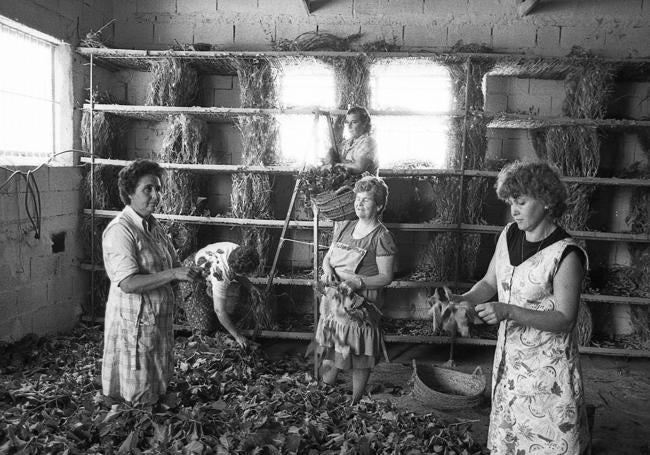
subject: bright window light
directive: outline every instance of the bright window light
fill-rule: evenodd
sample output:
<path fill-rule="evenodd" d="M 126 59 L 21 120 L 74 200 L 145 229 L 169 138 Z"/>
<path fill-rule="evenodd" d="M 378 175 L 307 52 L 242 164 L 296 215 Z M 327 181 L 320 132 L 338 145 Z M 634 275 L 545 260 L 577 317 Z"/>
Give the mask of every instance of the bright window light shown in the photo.
<path fill-rule="evenodd" d="M 442 117 L 414 116 L 376 116 L 372 119 L 374 135 L 377 141 L 378 154 L 380 167 L 388 168 L 409 165 L 420 167 L 444 168 L 446 164 L 446 158 L 448 151 L 448 133 L 449 129 L 448 120 Z"/>
<path fill-rule="evenodd" d="M 54 79 L 53 71 L 54 49 L 53 44 L 30 35 L 0 22 L 0 61 L 4 62 L 0 75 L 0 163 L 13 165 L 38 164 L 54 154 L 55 134 L 54 124 L 55 120 Z"/>
<path fill-rule="evenodd" d="M 278 115 L 279 129 L 279 139 L 281 154 L 280 159 L 280 163 L 307 165 L 313 165 L 318 164 L 323 157 L 326 151 L 331 147 L 331 143 L 329 129 L 326 118 L 321 114 L 316 120 L 315 116 L 303 115 Z"/>
<path fill-rule="evenodd" d="M 313 108 L 330 109 L 335 108 L 336 98 L 335 78 L 333 69 L 322 63 L 316 62 L 302 62 L 298 64 L 289 64 L 285 65 L 279 79 L 279 95 L 280 105 L 284 108 Z M 317 164 L 331 145 L 328 125 L 325 117 L 321 115 L 316 121 L 313 115 L 282 115 L 278 118 L 280 125 L 280 161 L 289 163 L 306 164 Z"/>
<path fill-rule="evenodd" d="M 451 76 L 446 68 L 434 62 L 422 61 L 388 61 L 375 64 L 370 69 L 371 109 L 376 110 L 396 110 L 411 111 L 415 113 L 444 114 L 451 110 L 452 100 Z M 372 118 L 374 135 L 377 140 L 380 167 L 394 167 L 403 164 L 414 164 L 424 167 L 444 167 L 448 149 L 449 118 L 443 115 L 402 115 L 398 116 L 376 115 Z"/>

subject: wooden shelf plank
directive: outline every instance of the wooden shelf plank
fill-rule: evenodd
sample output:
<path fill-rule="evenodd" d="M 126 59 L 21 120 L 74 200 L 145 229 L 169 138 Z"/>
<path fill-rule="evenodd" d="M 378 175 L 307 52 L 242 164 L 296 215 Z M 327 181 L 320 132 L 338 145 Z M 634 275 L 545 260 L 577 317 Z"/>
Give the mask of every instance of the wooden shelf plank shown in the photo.
<path fill-rule="evenodd" d="M 316 106 L 305 108 L 252 108 L 230 107 L 201 107 L 197 106 L 185 107 L 108 104 L 94 104 L 92 108 L 95 112 L 104 112 L 137 119 L 161 121 L 166 119 L 169 115 L 178 115 L 182 114 L 217 119 L 231 119 L 235 116 L 287 115 L 314 115 L 318 113 L 344 116 L 348 110 L 340 109 L 322 109 Z M 408 110 L 368 110 L 372 116 L 415 116 L 438 117 L 464 117 L 464 111 L 427 112 Z M 88 103 L 83 104 L 83 110 L 90 111 L 92 106 Z"/>
<path fill-rule="evenodd" d="M 537 129 L 552 126 L 577 126 L 611 128 L 650 127 L 650 120 L 620 119 L 584 119 L 568 117 L 534 117 L 522 114 L 504 113 L 494 113 L 494 118 L 488 123 L 487 127 L 494 129 Z"/>
<path fill-rule="evenodd" d="M 650 350 L 637 350 L 617 348 L 603 348 L 590 346 L 579 348 L 581 354 L 613 356 L 627 358 L 650 358 Z M 450 344 L 450 338 L 441 336 L 421 336 L 399 335 L 387 335 L 384 340 L 389 343 L 424 344 Z M 311 341 L 314 336 L 312 332 L 276 331 L 271 331 L 265 330 L 256 335 L 260 338 L 271 339 L 287 339 Z M 455 343 L 459 345 L 490 346 L 496 346 L 496 340 L 476 338 L 456 338 Z M 104 324 L 104 317 L 99 316 L 93 321 L 87 316 L 82 316 L 80 321 L 87 322 L 93 322 L 96 324 Z M 191 327 L 184 325 L 174 324 L 174 330 L 180 330 L 191 331 Z M 247 336 L 253 336 L 253 330 L 242 330 L 243 334 Z"/>
<path fill-rule="evenodd" d="M 580 354 L 636 358 L 650 358 L 650 350 L 636 350 L 617 348 L 608 348 L 592 347 L 579 347 Z M 384 338 L 387 343 L 428 344 L 441 344 L 448 345 L 450 342 L 450 337 L 442 336 L 422 336 L 400 335 L 386 335 Z M 314 336 L 312 332 L 291 332 L 269 331 L 262 331 L 258 334 L 258 338 L 277 339 L 312 340 Z M 481 346 L 495 346 L 497 340 L 477 338 L 455 338 L 455 345 Z M 253 334 L 252 330 L 248 330 L 243 333 L 249 337 Z"/>
<path fill-rule="evenodd" d="M 384 223 L 387 228 L 404 231 L 432 232 L 452 232 L 490 234 L 497 234 L 503 230 L 503 226 L 466 224 L 432 223 Z M 217 216 L 213 217 L 181 215 L 171 215 L 156 213 L 156 219 L 178 221 L 196 224 L 231 226 L 253 226 L 267 228 L 282 228 L 284 220 L 275 220 L 247 219 Z M 650 234 L 617 233 L 613 232 L 579 231 L 568 231 L 572 236 L 578 239 L 602 241 L 614 241 L 640 243 L 650 243 Z M 313 229 L 313 221 L 289 221 L 289 227 L 293 229 Z M 95 217 L 112 218 L 121 212 L 114 210 L 95 210 Z M 331 229 L 334 224 L 330 221 L 320 221 L 319 226 L 323 228 Z M 84 214 L 91 214 L 92 210 L 84 209 Z"/>
<path fill-rule="evenodd" d="M 650 306 L 650 298 L 582 293 L 580 298 L 588 302 L 614 305 L 619 304 L 624 304 L 644 306 Z M 385 288 L 392 289 L 418 289 L 439 287 L 451 284 L 448 282 L 428 281 L 395 280 Z M 313 286 L 313 280 L 308 278 L 275 277 L 273 281 L 274 285 L 305 286 Z M 97 272 L 104 271 L 104 266 L 83 263 L 78 266 L 84 270 Z M 268 281 L 268 277 L 253 277 L 249 279 L 253 284 L 262 285 L 266 285 Z M 461 289 L 469 289 L 473 283 L 461 282 L 455 285 Z"/>
<path fill-rule="evenodd" d="M 94 104 L 92 110 L 96 112 L 109 113 L 138 120 L 157 121 L 165 121 L 169 115 L 191 115 L 210 120 L 234 121 L 233 116 L 288 115 L 313 115 L 317 112 L 328 113 L 332 115 L 344 115 L 347 111 L 339 109 L 324 110 L 317 107 L 284 109 L 278 108 L 203 107 L 184 107 L 100 104 Z M 586 119 L 567 117 L 537 117 L 521 114 L 477 111 L 473 113 L 491 119 L 487 125 L 490 129 L 537 129 L 552 126 L 578 126 L 608 128 L 650 127 L 650 120 L 620 119 Z M 372 110 L 368 112 L 374 116 L 411 116 L 440 117 L 447 118 L 464 116 L 464 111 L 426 112 L 407 110 Z M 86 103 L 83 107 L 84 111 L 91 111 L 91 105 Z"/>
<path fill-rule="evenodd" d="M 445 52 L 419 51 L 414 49 L 395 52 L 328 51 L 277 51 L 269 50 L 247 51 L 221 51 L 159 50 L 100 48 L 77 47 L 76 51 L 79 55 L 100 57 L 105 59 L 126 60 L 136 58 L 146 58 L 150 59 L 170 57 L 204 59 L 254 58 L 277 57 L 350 57 L 369 56 L 381 58 L 404 57 L 420 57 L 432 59 L 458 59 L 463 61 L 469 57 L 501 60 L 506 59 L 525 59 L 533 61 L 541 60 L 574 62 L 582 59 L 578 57 L 543 57 L 520 53 L 490 53 L 456 52 L 449 51 Z M 605 58 L 601 61 L 612 63 L 645 63 L 650 62 L 650 58 L 639 57 L 631 58 Z"/>
<path fill-rule="evenodd" d="M 173 163 L 159 162 L 164 169 L 172 169 L 191 170 L 196 172 L 225 174 L 244 173 L 248 172 L 273 175 L 299 175 L 301 168 L 294 166 L 256 166 L 234 165 Z M 379 173 L 383 178 L 416 176 L 421 177 L 447 175 L 463 175 L 471 177 L 497 178 L 498 172 L 494 171 L 445 169 L 429 168 L 405 169 L 380 168 Z M 650 187 L 650 179 L 607 178 L 599 177 L 562 177 L 563 182 L 586 184 L 616 186 L 643 187 Z M 114 166 L 125 166 L 132 162 L 131 160 L 122 160 L 95 158 L 93 163 Z M 89 157 L 81 157 L 80 162 L 85 163 L 90 163 L 94 160 Z"/>
<path fill-rule="evenodd" d="M 593 61 L 595 58 L 574 56 L 558 57 L 535 56 L 517 53 L 456 53 L 451 48 L 441 52 L 421 51 L 417 49 L 407 49 L 397 52 L 322 51 L 272 51 L 268 50 L 254 51 L 192 51 L 111 49 L 105 48 L 79 48 L 76 52 L 81 55 L 92 59 L 93 63 L 106 67 L 110 70 L 131 69 L 141 71 L 149 71 L 152 60 L 171 57 L 182 59 L 192 64 L 202 73 L 226 75 L 236 75 L 237 71 L 232 59 L 257 59 L 280 60 L 284 57 L 293 58 L 316 58 L 323 57 L 338 58 L 366 56 L 370 59 L 403 58 L 418 58 L 445 63 L 463 63 L 469 58 L 477 60 L 490 60 L 494 62 L 493 68 L 488 72 L 488 76 L 498 76 L 563 80 L 567 73 L 578 65 Z M 647 81 L 650 67 L 650 58 L 645 57 L 605 58 L 597 61 L 614 66 L 621 79 L 637 81 Z"/>

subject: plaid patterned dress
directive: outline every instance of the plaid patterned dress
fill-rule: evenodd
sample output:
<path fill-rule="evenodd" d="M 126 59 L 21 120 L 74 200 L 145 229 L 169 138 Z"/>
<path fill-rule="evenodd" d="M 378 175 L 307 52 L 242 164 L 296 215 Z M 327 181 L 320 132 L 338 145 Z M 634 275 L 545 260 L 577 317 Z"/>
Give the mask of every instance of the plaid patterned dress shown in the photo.
<path fill-rule="evenodd" d="M 128 205 L 107 227 L 103 234 L 103 258 L 107 274 L 111 281 L 109 296 L 106 306 L 102 379 L 103 393 L 108 396 L 121 397 L 130 402 L 143 403 L 153 403 L 166 392 L 167 384 L 173 368 L 173 316 L 174 292 L 170 284 L 142 293 L 125 293 L 118 286 L 121 281 L 135 274 L 154 274 L 178 265 L 178 261 L 171 242 L 158 222 L 154 219 L 147 230 L 143 219 Z"/>

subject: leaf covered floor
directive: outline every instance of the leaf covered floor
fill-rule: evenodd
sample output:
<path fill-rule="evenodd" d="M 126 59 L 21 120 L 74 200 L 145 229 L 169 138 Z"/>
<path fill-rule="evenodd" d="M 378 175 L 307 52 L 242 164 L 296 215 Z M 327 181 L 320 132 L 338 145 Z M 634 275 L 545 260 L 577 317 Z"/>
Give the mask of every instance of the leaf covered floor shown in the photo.
<path fill-rule="evenodd" d="M 422 453 L 467 455 L 487 453 L 472 437 L 467 424 L 445 423 L 432 414 L 418 414 L 398 409 L 388 400 L 363 399 L 359 405 L 351 406 L 346 387 L 324 388 L 312 379 L 310 366 L 292 358 L 269 360 L 262 351 L 244 352 L 234 346 L 230 340 L 219 334 L 215 337 L 177 337 L 175 345 L 175 368 L 168 395 L 156 406 L 132 406 L 102 396 L 99 380 L 103 334 L 100 327 L 78 328 L 70 335 L 47 338 L 27 338 L 11 346 L 0 346 L 0 454 L 22 453 L 29 454 L 158 454 L 372 454 L 411 454 Z"/>

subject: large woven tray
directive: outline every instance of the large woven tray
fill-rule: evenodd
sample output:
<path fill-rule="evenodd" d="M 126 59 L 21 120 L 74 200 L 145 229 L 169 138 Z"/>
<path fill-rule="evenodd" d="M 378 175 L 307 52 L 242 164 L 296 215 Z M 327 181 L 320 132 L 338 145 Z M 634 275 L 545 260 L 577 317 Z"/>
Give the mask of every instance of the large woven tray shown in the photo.
<path fill-rule="evenodd" d="M 413 363 L 413 395 L 424 404 L 439 410 L 454 410 L 474 407 L 481 403 L 486 386 L 486 379 L 479 365 L 472 374 L 465 373 L 455 370 L 417 362 L 414 358 Z"/>

